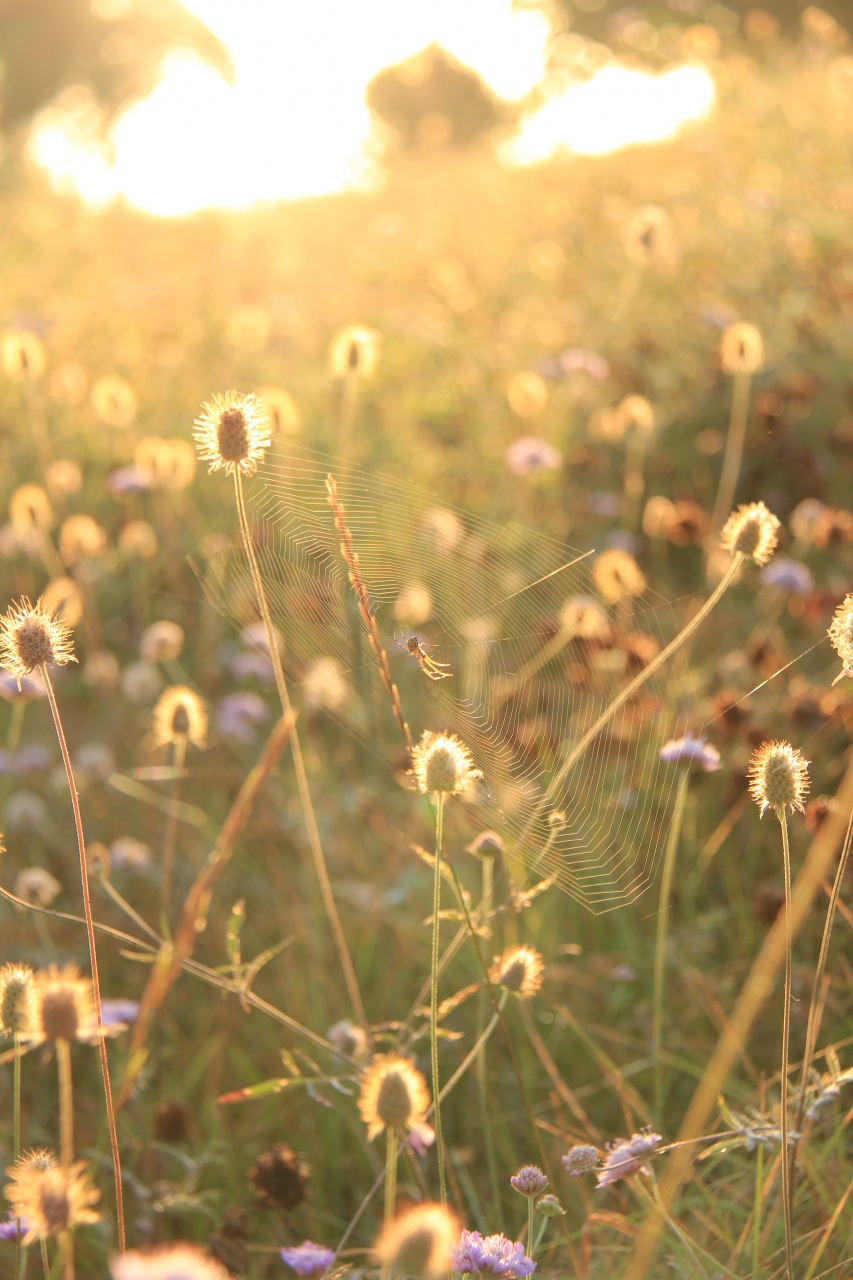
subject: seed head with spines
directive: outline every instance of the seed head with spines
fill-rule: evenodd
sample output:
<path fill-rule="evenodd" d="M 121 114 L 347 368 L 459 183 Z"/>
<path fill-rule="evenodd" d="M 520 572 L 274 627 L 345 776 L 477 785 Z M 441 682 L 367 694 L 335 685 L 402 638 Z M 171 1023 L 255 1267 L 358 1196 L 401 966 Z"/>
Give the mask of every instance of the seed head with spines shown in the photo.
<path fill-rule="evenodd" d="M 40 599 L 34 606 L 26 596 L 13 603 L 7 613 L 0 618 L 0 662 L 15 678 L 20 689 L 22 678 L 39 668 L 51 665 L 64 665 L 75 660 L 70 629 L 62 620 L 43 607 Z"/>
<path fill-rule="evenodd" d="M 201 460 L 209 463 L 209 473 L 223 469 L 228 476 L 235 473 L 250 474 L 256 470 L 270 444 L 268 421 L 262 405 L 255 395 L 242 394 L 232 390 L 223 394 L 215 393 L 211 402 L 204 403 L 193 433 Z"/>
<path fill-rule="evenodd" d="M 849 593 L 835 611 L 828 632 L 830 640 L 842 663 L 842 670 L 833 682 L 834 683 L 846 676 L 853 676 L 853 593 Z"/>
<path fill-rule="evenodd" d="M 720 537 L 722 547 L 733 555 L 739 553 L 751 559 L 761 567 L 770 562 L 777 545 L 780 522 L 762 501 L 739 506 L 737 511 L 732 513 L 723 527 Z"/>
<path fill-rule="evenodd" d="M 475 780 L 482 775 L 474 767 L 472 758 L 466 746 L 454 734 L 436 734 L 426 730 L 412 753 L 413 773 L 417 787 L 423 793 L 460 794 L 470 789 Z"/>
<path fill-rule="evenodd" d="M 808 764 L 799 751 L 786 742 L 774 740 L 763 744 L 751 756 L 749 774 L 750 782 L 749 789 L 751 797 L 759 805 L 762 818 L 768 808 L 774 809 L 781 821 L 787 809 L 804 811 L 804 801 L 809 789 Z"/>
<path fill-rule="evenodd" d="M 361 1117 L 368 1128 L 367 1136 L 370 1141 L 384 1129 L 392 1128 L 399 1133 L 406 1133 L 424 1124 L 429 1103 L 429 1093 L 423 1076 L 408 1058 L 392 1053 L 385 1056 L 377 1055 L 364 1076 L 358 1105 Z"/>

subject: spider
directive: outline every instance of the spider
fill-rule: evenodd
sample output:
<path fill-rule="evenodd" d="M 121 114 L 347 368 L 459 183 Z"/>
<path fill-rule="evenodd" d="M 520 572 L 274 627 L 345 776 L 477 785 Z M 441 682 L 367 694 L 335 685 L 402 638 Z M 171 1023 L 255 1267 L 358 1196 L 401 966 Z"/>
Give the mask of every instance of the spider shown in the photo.
<path fill-rule="evenodd" d="M 428 678 L 435 681 L 451 677 L 452 673 L 449 669 L 449 664 L 438 663 L 427 654 L 423 643 L 417 635 L 406 636 L 403 632 L 403 643 L 398 639 L 395 631 L 394 640 L 398 646 L 416 659 L 420 668 Z"/>

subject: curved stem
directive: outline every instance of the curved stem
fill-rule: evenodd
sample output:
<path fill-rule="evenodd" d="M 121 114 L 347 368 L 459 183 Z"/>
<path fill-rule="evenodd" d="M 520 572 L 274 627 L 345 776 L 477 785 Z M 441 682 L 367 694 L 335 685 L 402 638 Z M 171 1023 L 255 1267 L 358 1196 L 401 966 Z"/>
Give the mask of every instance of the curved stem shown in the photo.
<path fill-rule="evenodd" d="M 50 676 L 46 665 L 42 664 L 40 670 L 45 686 L 68 782 L 76 831 L 80 863 L 82 893 L 92 976 L 96 1018 L 99 1028 L 102 1024 L 101 997 L 94 926 L 90 898 L 84 831 L 72 764 Z M 98 1041 L 115 1182 L 118 1246 L 121 1253 L 125 1252 L 125 1229 L 120 1157 L 107 1054 L 104 1036 L 100 1035 Z"/>
<path fill-rule="evenodd" d="M 793 1259 L 793 1231 L 789 1157 L 788 1152 L 788 1074 L 792 964 L 791 885 L 790 855 L 785 807 L 779 807 L 778 813 L 782 834 L 785 885 L 785 981 L 783 1013 L 780 1116 L 782 1193 L 785 1226 L 786 1272 L 788 1280 L 794 1280 Z"/>
<path fill-rule="evenodd" d="M 72 1101 L 73 1097 L 70 1043 L 64 1039 L 58 1039 L 55 1043 L 59 1083 L 60 1121 L 60 1152 L 62 1165 L 67 1171 L 73 1163 L 73 1112 Z"/>
<path fill-rule="evenodd" d="M 653 1050 L 655 1062 L 655 1118 L 659 1123 L 662 1119 L 663 1093 L 663 1064 L 662 1060 L 663 1030 L 663 1004 L 668 917 L 676 857 L 680 836 L 688 789 L 689 771 L 685 767 L 680 774 L 664 862 L 657 926 L 654 978 L 653 1017 Z"/>
<path fill-rule="evenodd" d="M 334 899 L 318 831 L 294 715 L 284 674 L 277 641 L 250 530 L 240 471 L 235 469 L 234 476 L 236 498 L 241 531 L 259 608 L 263 621 L 277 689 L 283 710 L 291 725 L 290 740 L 298 789 L 308 832 L 312 855 L 324 905 L 354 1012 L 370 1043 L 372 1039 L 350 955 Z"/>
<path fill-rule="evenodd" d="M 443 834 L 444 792 L 435 792 L 436 811 L 435 820 L 436 832 L 431 971 L 431 1050 L 434 1111 L 440 1194 L 441 1204 L 446 1205 L 447 1197 L 440 1106 L 441 1095 L 440 1090 L 438 1058 L 438 987 L 439 925 Z"/>

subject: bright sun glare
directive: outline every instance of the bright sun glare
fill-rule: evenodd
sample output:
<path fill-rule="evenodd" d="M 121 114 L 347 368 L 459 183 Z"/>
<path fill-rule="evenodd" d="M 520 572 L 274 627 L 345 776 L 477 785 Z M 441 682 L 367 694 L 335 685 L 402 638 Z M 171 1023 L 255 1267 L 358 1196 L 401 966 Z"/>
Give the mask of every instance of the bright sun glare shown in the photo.
<path fill-rule="evenodd" d="M 436 42 L 480 74 L 501 97 L 518 100 L 538 83 L 544 73 L 548 28 L 542 15 L 513 9 L 510 0 L 311 0 L 309 5 L 283 0 L 183 0 L 228 47 L 236 73 L 232 85 L 188 54 L 173 53 L 155 92 L 121 116 L 111 135 L 111 155 L 78 139 L 63 118 L 49 117 L 34 135 L 31 152 L 58 185 L 69 186 L 94 204 L 122 196 L 135 206 L 162 216 L 184 215 L 210 206 L 245 208 L 258 201 L 307 197 L 370 184 L 378 176 L 371 150 L 371 119 L 363 98 L 366 85 L 378 71 Z M 589 154 L 666 137 L 683 122 L 706 114 L 714 100 L 713 84 L 706 71 L 684 66 L 659 77 L 608 65 L 585 84 L 572 87 L 524 121 L 517 137 L 503 149 L 506 163 L 533 163 L 562 148 Z"/>

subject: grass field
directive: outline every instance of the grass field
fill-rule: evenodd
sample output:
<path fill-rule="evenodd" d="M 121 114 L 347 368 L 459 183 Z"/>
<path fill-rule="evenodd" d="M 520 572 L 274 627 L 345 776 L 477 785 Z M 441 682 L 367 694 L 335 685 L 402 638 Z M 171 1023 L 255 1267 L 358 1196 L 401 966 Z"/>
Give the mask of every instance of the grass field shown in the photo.
<path fill-rule="evenodd" d="M 853 239 L 853 60 L 833 48 L 783 48 L 765 57 L 732 45 L 713 64 L 720 106 L 711 120 L 662 145 L 508 172 L 485 150 L 396 161 L 381 192 L 161 223 L 120 207 L 92 213 L 9 164 L 2 193 L 2 602 L 43 596 L 69 621 L 78 662 L 49 668 L 81 798 L 103 999 L 143 1001 L 108 1042 L 130 1246 L 193 1241 L 246 1280 L 291 1274 L 279 1251 L 308 1239 L 339 1250 L 328 1274 L 388 1273 L 371 1252 L 384 1216 L 439 1197 L 437 1143 L 401 1141 L 395 1201 L 382 1185 L 398 1138 L 368 1137 L 363 1087 L 372 1051 L 408 1055 L 433 1095 L 432 1025 L 442 1088 L 466 1065 L 440 1108 L 448 1201 L 460 1228 L 509 1236 L 551 1277 L 782 1276 L 787 1268 L 780 1109 L 785 923 L 781 824 L 747 795 L 749 759 L 766 740 L 788 741 L 811 763 L 806 811 L 788 813 L 794 894 L 788 1106 L 794 1276 L 853 1276 L 851 1101 L 853 1015 L 848 878 L 842 879 L 830 938 L 827 910 L 853 800 L 848 689 L 826 631 L 850 588 L 853 550 Z M 2 689 L 2 960 L 39 971 L 73 962 L 90 973 L 72 806 L 45 690 L 7 680 Z M 257 394 L 272 416 L 272 448 L 244 485 L 253 548 L 277 633 L 318 835 L 312 840 L 238 516 L 233 479 L 196 462 L 192 425 L 214 393 Z M 74 1152 L 99 1190 L 101 1219 L 73 1231 L 77 1275 L 106 1277 L 117 1243 L 113 1179 L 97 1047 L 73 1044 Z M 779 548 L 766 567 L 747 562 L 698 629 L 651 670 L 727 572 L 712 523 L 736 396 L 749 406 L 734 502 L 763 502 L 780 519 Z M 6 1166 L 15 1163 L 13 1058 L 21 1047 L 22 1146 L 61 1149 L 57 1067 L 68 1057 L 35 1033 L 4 1044 L 1 1141 Z M 458 734 L 482 778 L 443 800 L 413 779 L 401 718 L 412 731 Z M 210 728 L 194 742 L 184 721 L 152 728 L 153 706 L 176 684 L 202 699 Z M 720 338 L 738 320 L 760 330 L 764 360 L 736 378 L 721 365 Z M 401 711 L 395 712 L 339 546 L 345 522 Z M 437 813 L 444 821 L 437 1025 L 429 1009 Z M 563 1215 L 538 1210 L 509 1181 L 527 1163 L 546 1169 Z M 665 742 L 702 733 L 721 758 L 713 771 L 660 758 Z M 0 1276 L 41 1276 L 41 1249 L 0 1240 Z M 492 961 L 519 946 L 535 950 L 530 993 Z M 633 679 L 638 686 L 565 771 L 560 764 Z M 561 1158 L 579 1144 L 595 1146 L 599 1176 L 571 1176 Z M 608 1145 L 648 1127 L 629 1167 L 603 1166 Z M 62 1231 L 46 1243 L 51 1274 L 67 1276 L 72 1249 Z M 351 324 L 371 332 L 345 341 L 343 376 L 330 370 L 329 344 Z M 345 946 L 335 942 L 317 868 L 325 865 Z M 339 483 L 338 528 L 327 499 L 326 474 Z M 815 1043 L 811 1076 L 801 1075 L 809 1026 Z"/>

